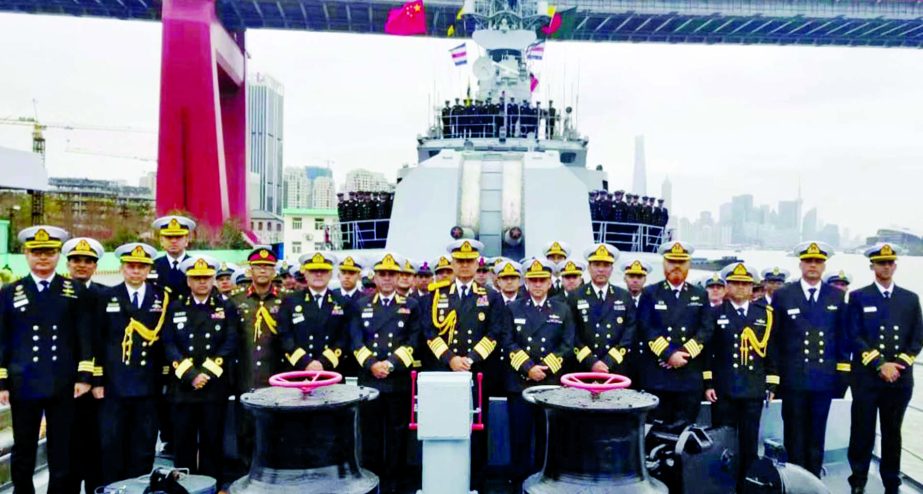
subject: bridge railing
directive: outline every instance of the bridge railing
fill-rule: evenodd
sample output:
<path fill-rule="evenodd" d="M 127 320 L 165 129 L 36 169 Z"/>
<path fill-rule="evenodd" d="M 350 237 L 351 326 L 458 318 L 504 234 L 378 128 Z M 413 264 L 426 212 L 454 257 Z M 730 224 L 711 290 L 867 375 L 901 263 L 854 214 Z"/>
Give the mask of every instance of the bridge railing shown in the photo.
<path fill-rule="evenodd" d="M 669 240 L 669 232 L 665 227 L 638 223 L 634 223 L 603 221 L 592 221 L 594 243 L 607 243 L 616 247 L 621 251 L 630 252 L 656 252 L 662 243 Z"/>
<path fill-rule="evenodd" d="M 331 225 L 330 232 L 331 241 L 335 250 L 364 249 L 379 249 L 385 247 L 390 223 L 390 219 L 377 219 L 339 222 Z"/>
<path fill-rule="evenodd" d="M 501 138 L 521 138 L 550 139 L 573 138 L 577 130 L 572 128 L 569 116 L 561 109 L 555 108 L 556 114 L 552 117 L 546 108 L 532 108 L 532 113 L 510 113 L 506 110 L 498 110 L 500 112 L 451 114 L 443 115 L 439 109 L 435 117 L 435 122 L 427 132 L 427 137 L 434 139 Z"/>

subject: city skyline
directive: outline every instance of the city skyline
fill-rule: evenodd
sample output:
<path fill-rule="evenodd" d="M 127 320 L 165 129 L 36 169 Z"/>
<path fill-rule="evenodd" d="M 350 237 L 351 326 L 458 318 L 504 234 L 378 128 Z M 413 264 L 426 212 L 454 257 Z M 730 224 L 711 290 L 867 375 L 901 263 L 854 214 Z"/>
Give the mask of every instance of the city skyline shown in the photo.
<path fill-rule="evenodd" d="M 673 185 L 673 213 L 688 217 L 701 210 L 717 211 L 722 198 L 752 192 L 757 202 L 775 203 L 795 194 L 798 180 L 803 184 L 805 209 L 815 207 L 830 221 L 866 236 L 891 223 L 916 229 L 914 184 L 923 179 L 923 167 L 915 166 L 923 157 L 918 138 L 923 126 L 913 111 L 923 100 L 914 83 L 923 73 L 923 63 L 913 51 L 864 49 L 638 45 L 552 42 L 537 69 L 541 81 L 536 99 L 574 106 L 579 131 L 590 139 L 589 166 L 601 164 L 609 174 L 610 190 L 631 187 L 634 135 L 646 135 L 647 184 L 660 184 L 668 175 Z M 454 41 L 261 30 L 248 33 L 249 73 L 268 72 L 286 85 L 286 134 L 285 165 L 333 163 L 334 178 L 341 184 L 350 169 L 367 168 L 393 178 L 401 163 L 415 161 L 414 138 L 432 121 L 430 107 L 447 96 L 463 95 L 470 73 L 452 67 L 443 47 Z M 38 100 L 38 117 L 46 121 L 91 123 L 156 129 L 159 82 L 160 25 L 153 23 L 0 14 L 0 39 L 9 43 L 28 38 L 33 41 L 0 61 L 0 68 L 12 76 L 0 98 L 6 116 L 33 116 L 32 99 Z M 155 167 L 156 133 L 59 131 L 47 131 L 49 175 L 136 180 Z M 870 187 L 885 178 L 880 169 L 899 173 L 902 180 L 890 180 L 886 186 L 893 209 L 885 216 L 877 213 Z M 29 127 L 0 127 L 0 145 L 23 149 L 29 148 Z M 113 59 L 121 61 L 118 70 L 110 70 Z"/>

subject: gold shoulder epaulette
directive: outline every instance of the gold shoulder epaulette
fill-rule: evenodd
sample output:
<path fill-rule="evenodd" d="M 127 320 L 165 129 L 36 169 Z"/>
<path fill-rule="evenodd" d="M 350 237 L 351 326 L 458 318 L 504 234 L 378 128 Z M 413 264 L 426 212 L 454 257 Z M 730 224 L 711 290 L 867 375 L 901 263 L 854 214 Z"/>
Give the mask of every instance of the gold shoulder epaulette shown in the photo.
<path fill-rule="evenodd" d="M 451 285 L 452 281 L 450 280 L 441 280 L 443 281 L 438 281 L 430 283 L 428 286 L 428 291 L 434 291 L 440 288 L 443 288 L 448 286 Z"/>

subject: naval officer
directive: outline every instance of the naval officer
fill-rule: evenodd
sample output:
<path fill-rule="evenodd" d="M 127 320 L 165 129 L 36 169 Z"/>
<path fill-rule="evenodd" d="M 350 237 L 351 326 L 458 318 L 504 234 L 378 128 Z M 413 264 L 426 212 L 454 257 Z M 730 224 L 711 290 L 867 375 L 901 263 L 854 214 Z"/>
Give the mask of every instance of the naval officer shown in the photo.
<path fill-rule="evenodd" d="M 900 483 L 901 435 L 902 421 L 913 391 L 913 364 L 923 344 L 923 319 L 918 295 L 894 283 L 893 276 L 897 268 L 896 262 L 899 249 L 890 243 L 880 243 L 866 250 L 874 276 L 873 283 L 850 293 L 849 307 L 849 332 L 852 345 L 852 400 L 851 429 L 848 457 L 852 473 L 849 479 L 853 494 L 864 492 L 876 436 L 876 416 L 880 417 L 881 445 L 879 471 L 886 494 L 898 494 Z"/>

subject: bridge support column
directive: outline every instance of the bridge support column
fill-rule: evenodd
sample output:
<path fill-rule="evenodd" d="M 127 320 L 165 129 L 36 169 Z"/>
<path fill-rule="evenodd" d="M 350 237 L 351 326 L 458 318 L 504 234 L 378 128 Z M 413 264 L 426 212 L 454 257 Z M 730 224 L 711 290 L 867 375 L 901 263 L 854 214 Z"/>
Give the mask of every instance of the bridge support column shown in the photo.
<path fill-rule="evenodd" d="M 174 210 L 185 210 L 210 229 L 216 231 L 228 217 L 238 218 L 245 229 L 249 230 L 249 213 L 246 200 L 246 83 L 243 33 L 229 34 L 220 23 L 215 12 L 215 0 L 162 0 L 162 59 L 156 208 L 159 215 Z"/>

